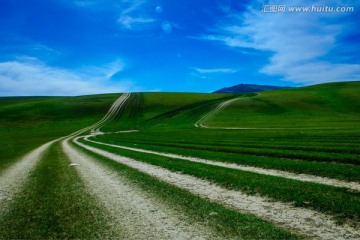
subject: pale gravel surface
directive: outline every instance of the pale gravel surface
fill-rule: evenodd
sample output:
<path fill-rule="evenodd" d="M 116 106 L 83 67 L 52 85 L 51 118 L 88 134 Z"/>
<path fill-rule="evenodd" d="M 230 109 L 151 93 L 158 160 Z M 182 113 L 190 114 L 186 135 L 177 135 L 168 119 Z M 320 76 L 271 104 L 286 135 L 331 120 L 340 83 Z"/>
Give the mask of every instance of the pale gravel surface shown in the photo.
<path fill-rule="evenodd" d="M 337 225 L 334 221 L 331 216 L 305 208 L 298 208 L 286 203 L 273 201 L 265 197 L 255 196 L 250 196 L 239 191 L 231 190 L 222 187 L 216 184 L 188 175 L 170 171 L 166 169 L 124 157 L 96 148 L 80 143 L 77 138 L 73 141 L 78 145 L 88 150 L 148 174 L 156 178 L 171 184 L 177 187 L 187 190 L 192 193 L 240 211 L 251 213 L 259 217 L 270 221 L 278 225 L 286 228 L 295 230 L 303 234 L 319 239 L 360 239 L 360 231 L 348 225 Z"/>
<path fill-rule="evenodd" d="M 52 144 L 60 140 L 61 139 L 57 139 L 44 144 L 25 155 L 18 161 L 16 162 L 7 169 L 0 174 L 0 212 L 4 209 L 8 202 L 9 203 L 13 196 L 22 189 L 21 187 L 27 179 L 29 175 L 35 168 L 37 164 Z"/>
<path fill-rule="evenodd" d="M 106 208 L 114 221 L 111 225 L 119 234 L 122 238 L 129 239 L 223 239 L 208 228 L 196 222 L 190 221 L 187 216 L 166 206 L 156 199 L 113 171 L 101 165 L 92 157 L 77 150 L 68 143 L 72 138 L 89 130 L 93 129 L 93 134 L 103 134 L 99 129 L 113 119 L 123 106 L 131 94 L 124 94 L 115 102 L 105 117 L 98 123 L 74 134 L 65 139 L 62 143 L 63 151 L 69 158 L 72 163 L 70 165 L 74 166 L 82 178 L 90 193 L 97 197 L 98 201 Z M 136 130 L 123 131 L 126 132 L 131 132 Z"/>
<path fill-rule="evenodd" d="M 175 154 L 165 153 L 154 151 L 136 148 L 104 143 L 96 141 L 88 140 L 89 136 L 84 138 L 84 140 L 98 144 L 103 145 L 109 146 L 117 148 L 146 153 L 178 159 L 194 162 L 223 167 L 233 169 L 267 175 L 280 177 L 306 182 L 310 182 L 327 185 L 339 187 L 344 187 L 356 191 L 360 192 L 360 184 L 356 182 L 348 182 L 335 179 L 306 174 L 298 174 L 290 172 L 272 169 L 267 169 L 242 165 L 231 163 L 226 163 L 217 161 L 185 156 Z"/>
<path fill-rule="evenodd" d="M 83 129 L 79 130 L 68 136 L 68 137 L 72 137 L 77 136 L 86 132 L 86 131 L 93 130 L 97 132 L 100 132 L 100 128 L 105 125 L 113 119 L 116 115 L 119 110 L 130 96 L 132 94 L 128 93 L 124 93 L 114 102 L 106 114 L 101 120 L 94 124 L 90 126 Z"/>
<path fill-rule="evenodd" d="M 44 154 L 50 147 L 54 143 L 64 138 L 64 137 L 48 142 L 35 149 L 22 157 L 12 165 L 0 173 L 0 214 L 7 207 L 14 195 L 22 190 L 22 187 L 27 180 L 30 173 L 35 169 L 36 165 L 41 159 Z M 68 136 L 77 136 L 93 128 L 101 126 L 109 121 L 109 119 L 112 119 L 120 106 L 129 98 L 130 94 L 126 93 L 117 99 L 108 112 L 102 119 L 93 125 L 77 131 Z"/>
<path fill-rule="evenodd" d="M 224 239 L 218 236 L 214 232 L 197 222 L 190 221 L 184 214 L 165 205 L 160 201 L 130 182 L 125 178 L 100 164 L 92 157 L 77 150 L 68 143 L 69 138 L 61 143 L 64 151 L 73 164 L 79 164 L 76 168 L 91 194 L 95 196 L 98 200 L 109 212 L 113 221 L 113 227 L 120 233 L 122 238 L 129 239 Z"/>

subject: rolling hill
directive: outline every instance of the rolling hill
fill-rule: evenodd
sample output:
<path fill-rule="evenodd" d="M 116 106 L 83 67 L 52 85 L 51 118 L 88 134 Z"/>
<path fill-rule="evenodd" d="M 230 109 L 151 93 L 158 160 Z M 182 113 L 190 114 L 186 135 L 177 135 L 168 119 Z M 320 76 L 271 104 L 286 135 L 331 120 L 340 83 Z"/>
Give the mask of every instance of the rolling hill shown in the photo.
<path fill-rule="evenodd" d="M 258 92 L 273 90 L 276 90 L 289 88 L 291 87 L 286 87 L 274 86 L 266 85 L 248 84 L 240 84 L 220 89 L 216 91 L 213 92 L 216 93 L 239 93 Z"/>
<path fill-rule="evenodd" d="M 299 128 L 303 127 L 316 128 L 337 127 L 352 128 L 356 128 L 360 127 L 360 102 L 359 100 L 360 82 L 348 82 L 344 83 L 330 83 L 298 88 L 286 89 L 274 91 L 266 91 L 252 98 L 241 98 L 233 102 L 222 111 L 215 114 L 210 118 L 207 119 L 207 126 L 237 127 L 274 128 Z"/>
<path fill-rule="evenodd" d="M 67 238 L 85 239 L 100 238 L 133 239 L 203 238 L 214 239 L 298 239 L 314 238 L 323 239 L 359 239 L 360 198 L 360 82 L 342 82 L 256 93 L 229 94 L 165 93 L 138 93 L 110 94 L 74 97 L 14 97 L 0 98 L 0 225 L 0 239 L 38 239 Z"/>

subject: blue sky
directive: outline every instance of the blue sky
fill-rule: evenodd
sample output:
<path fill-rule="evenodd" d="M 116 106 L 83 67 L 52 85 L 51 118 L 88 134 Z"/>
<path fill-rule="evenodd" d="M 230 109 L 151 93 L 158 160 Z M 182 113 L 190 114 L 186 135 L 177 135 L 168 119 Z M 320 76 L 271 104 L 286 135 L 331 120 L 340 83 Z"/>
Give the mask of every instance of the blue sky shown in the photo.
<path fill-rule="evenodd" d="M 140 91 L 207 92 L 241 83 L 249 83 L 288 86 L 300 86 L 327 82 L 360 80 L 360 3 L 344 0 L 281 0 L 265 1 L 211 0 L 62 0 L 0 0 L 0 96 L 37 95 L 76 95 L 115 92 Z M 266 4 L 283 4 L 287 6 L 354 6 L 354 12 L 302 12 L 266 13 L 261 10 Z"/>

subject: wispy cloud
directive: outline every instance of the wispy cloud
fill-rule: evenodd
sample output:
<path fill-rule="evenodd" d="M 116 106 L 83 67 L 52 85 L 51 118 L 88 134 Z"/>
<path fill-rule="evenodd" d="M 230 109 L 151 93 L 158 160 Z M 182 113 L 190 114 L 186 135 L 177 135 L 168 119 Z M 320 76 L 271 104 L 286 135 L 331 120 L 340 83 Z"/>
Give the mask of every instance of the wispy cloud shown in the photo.
<path fill-rule="evenodd" d="M 13 58 L 20 55 L 29 55 L 33 56 L 34 55 L 39 57 L 43 59 L 46 58 L 46 59 L 55 58 L 62 54 L 58 51 L 47 46 L 40 42 L 35 41 L 26 37 L 9 34 L 8 35 L 4 34 L 1 38 L 2 42 L 0 46 L 1 57 L 4 59 Z"/>
<path fill-rule="evenodd" d="M 12 61 L 0 62 L 0 96 L 15 96 L 46 95 L 50 96 L 61 95 L 77 95 L 102 93 L 137 91 L 137 88 L 133 82 L 129 80 L 115 81 L 110 80 L 112 76 L 122 70 L 124 66 L 120 60 L 117 60 L 101 67 L 85 67 L 81 69 L 73 70 L 69 70 L 62 68 L 49 66 L 36 58 L 28 57 L 22 57 Z"/>
<path fill-rule="evenodd" d="M 160 18 L 164 10 L 161 5 L 154 5 L 153 1 L 145 0 L 123 0 L 119 1 L 103 0 L 76 0 L 71 3 L 79 7 L 91 9 L 96 11 L 97 10 L 105 8 L 109 9 L 113 12 L 117 12 L 118 16 L 117 22 L 120 26 L 123 31 L 138 31 L 152 29 L 157 28 L 161 28 L 164 33 L 172 33 L 174 27 L 179 28 L 176 24 Z"/>
<path fill-rule="evenodd" d="M 338 38 L 346 33 L 347 25 L 352 24 L 344 19 L 344 15 L 331 13 L 280 13 L 270 14 L 261 12 L 262 0 L 252 5 L 244 13 L 230 13 L 227 18 L 220 22 L 212 34 L 205 35 L 200 37 L 202 39 L 220 42 L 232 48 L 251 49 L 272 53 L 267 65 L 260 69 L 260 72 L 271 75 L 277 75 L 281 76 L 286 80 L 299 83 L 317 83 L 333 81 L 343 81 L 360 79 L 360 65 L 357 64 L 333 62 L 326 56 L 340 43 Z M 314 5 L 314 1 L 292 1 L 291 4 L 295 5 Z M 336 4 L 345 6 L 348 1 L 344 1 L 338 0 Z M 330 4 L 328 1 L 317 1 L 316 5 Z M 269 1 L 269 4 L 279 4 L 279 1 Z M 360 5 L 357 3 L 352 3 L 352 5 Z"/>
<path fill-rule="evenodd" d="M 124 28 L 126 29 L 137 30 L 141 30 L 150 26 L 150 24 L 154 23 L 156 20 L 152 18 L 134 17 L 129 16 L 125 15 L 127 16 L 122 16 L 118 19 L 118 23 Z"/>
<path fill-rule="evenodd" d="M 142 6 L 148 2 L 147 0 L 129 0 L 125 1 L 122 1 L 123 6 L 121 7 L 126 8 L 122 11 L 122 15 L 127 15 L 139 10 Z"/>
<path fill-rule="evenodd" d="M 120 16 L 117 21 L 123 29 L 130 30 L 142 30 L 152 28 L 157 20 L 156 18 L 152 17 L 156 11 L 155 7 L 151 12 L 145 5 L 149 2 L 146 0 L 131 0 L 129 1 L 122 1 L 119 7 L 120 11 Z"/>
<path fill-rule="evenodd" d="M 205 74 L 220 73 L 236 73 L 237 71 L 236 69 L 228 68 L 218 68 L 210 69 L 198 68 L 194 68 L 192 69 L 201 74 Z"/>

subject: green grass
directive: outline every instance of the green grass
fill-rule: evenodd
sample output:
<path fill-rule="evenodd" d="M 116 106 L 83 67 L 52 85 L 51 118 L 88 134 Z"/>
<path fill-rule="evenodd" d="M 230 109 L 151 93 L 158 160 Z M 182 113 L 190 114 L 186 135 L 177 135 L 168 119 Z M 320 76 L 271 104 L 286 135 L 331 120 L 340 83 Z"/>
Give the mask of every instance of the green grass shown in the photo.
<path fill-rule="evenodd" d="M 113 233 L 108 223 L 110 219 L 105 216 L 104 211 L 92 197 L 87 193 L 81 180 L 77 174 L 75 168 L 69 166 L 70 162 L 63 157 L 59 144 L 51 147 L 47 154 L 32 173 L 23 189 L 12 201 L 10 206 L 0 219 L 0 239 L 91 239 L 109 237 L 114 237 Z"/>
<path fill-rule="evenodd" d="M 311 174 L 351 181 L 359 181 L 360 141 L 360 82 L 344 82 L 318 85 L 300 88 L 265 92 L 258 96 L 254 94 L 239 94 L 151 93 L 133 93 L 123 109 L 114 121 L 101 130 L 113 132 L 130 129 L 139 129 L 139 132 L 126 134 L 98 136 L 101 141 L 142 147 L 167 152 L 272 169 Z M 0 174 L 22 155 L 44 143 L 93 124 L 104 116 L 111 105 L 121 94 L 110 94 L 78 97 L 26 97 L 0 98 Z M 313 209 L 333 215 L 341 222 L 349 221 L 354 222 L 359 221 L 360 203 L 359 194 L 344 189 L 262 175 L 183 161 L 117 149 L 110 149 L 125 155 L 160 166 L 217 182 L 225 187 L 239 190 L 252 194 L 260 194 L 278 200 Z M 239 230 L 244 238 L 267 238 L 266 233 L 273 238 L 285 238 L 293 237 L 276 231 L 271 224 L 267 227 L 254 218 L 234 212 L 215 204 L 213 205 L 182 190 L 174 188 L 140 173 L 103 159 L 104 164 L 110 164 L 124 174 L 130 172 L 128 176 L 150 191 L 169 199 L 174 196 L 176 202 L 183 206 L 184 211 L 194 212 L 193 216 L 198 220 L 210 219 L 209 211 L 222 212 L 213 218 L 218 220 L 209 220 L 214 227 L 232 236 Z M 25 216 L 25 208 L 35 206 L 36 198 L 52 198 L 58 195 L 36 180 L 32 180 L 27 191 L 17 198 L 18 204 L 10 209 L 23 209 L 10 214 Z M 203 129 L 195 128 L 194 124 L 222 102 L 235 97 L 243 97 L 208 119 L 203 123 L 220 129 Z M 46 221 L 54 221 L 44 213 L 49 210 L 43 209 L 45 211 L 37 213 L 42 222 L 36 222 L 34 229 L 21 236 L 31 238 L 46 235 L 35 230 L 44 228 Z M 61 229 L 67 229 L 69 238 L 77 235 L 64 223 L 59 223 L 61 227 L 49 228 L 56 238 Z M 240 130 L 226 130 L 222 127 L 288 128 L 286 129 Z M 4 217 L 18 229 L 25 219 L 18 222 Z M 37 172 L 49 177 L 49 173 L 39 167 Z M 76 182 L 76 178 L 70 178 L 64 185 Z M 61 189 L 61 183 L 57 186 L 54 182 L 52 187 Z M 67 173 L 59 170 L 59 176 Z M 47 190 L 41 193 L 39 186 Z M 55 156 L 53 151 L 49 156 Z M 42 178 L 33 176 L 32 179 Z M 147 181 L 155 184 L 146 184 Z"/>
<path fill-rule="evenodd" d="M 301 161 L 296 161 L 287 159 L 266 157 L 267 156 L 256 156 L 247 154 L 231 153 L 223 151 L 216 151 L 202 144 L 191 146 L 188 145 L 174 144 L 167 142 L 144 141 L 137 139 L 128 139 L 129 134 L 125 135 L 121 134 L 119 135 L 108 135 L 98 136 L 95 140 L 107 143 L 144 149 L 156 151 L 164 153 L 171 153 L 186 156 L 202 158 L 217 161 L 259 167 L 269 169 L 275 169 L 302 174 L 308 174 L 332 178 L 348 181 L 355 181 L 360 182 L 360 166 L 353 166 L 338 164 L 317 162 Z"/>
<path fill-rule="evenodd" d="M 223 235 L 225 239 L 302 239 L 301 236 L 276 227 L 269 222 L 257 218 L 251 214 L 240 213 L 225 207 L 219 204 L 214 203 L 194 195 L 185 190 L 180 189 L 159 180 L 141 172 L 98 155 L 74 145 L 81 151 L 93 156 L 102 164 L 115 170 L 120 175 L 127 178 L 147 192 L 152 194 L 152 197 L 160 199 L 159 201 L 172 207 L 178 211 L 184 213 L 194 221 L 199 221 L 215 230 L 218 233 Z"/>
<path fill-rule="evenodd" d="M 66 135 L 93 124 L 102 118 L 106 113 L 112 104 L 121 94 L 110 94 L 106 95 L 99 95 L 75 97 L 8 97 L 0 98 L 0 172 L 3 170 L 23 155 L 37 147 L 47 142 Z"/>
<path fill-rule="evenodd" d="M 260 95 L 252 98 L 245 98 L 234 102 L 223 110 L 219 112 L 212 117 L 208 118 L 204 125 L 215 127 L 248 127 L 265 128 L 269 127 L 288 128 L 314 128 L 318 127 L 323 128 L 360 128 L 360 96 L 358 92 L 360 88 L 360 82 L 348 82 L 346 83 L 333 83 L 295 89 L 290 89 L 264 92 Z"/>
<path fill-rule="evenodd" d="M 305 207 L 330 214 L 340 222 L 352 221 L 354 224 L 360 220 L 360 193 L 348 191 L 347 189 L 328 186 L 307 182 L 302 182 L 294 180 L 264 175 L 203 164 L 193 162 L 174 159 L 166 157 L 143 153 L 111 147 L 82 141 L 83 143 L 113 152 L 123 156 L 129 157 L 174 171 L 180 172 L 215 182 L 227 188 L 239 190 L 249 194 L 258 194 L 269 197 L 275 200 L 289 202 L 299 207 Z"/>
<path fill-rule="evenodd" d="M 114 131 L 130 129 L 147 128 L 152 128 L 155 126 L 158 128 L 170 128 L 183 126 L 186 119 L 186 125 L 189 125 L 204 113 L 209 110 L 217 103 L 219 103 L 225 99 L 234 97 L 234 94 L 211 94 L 189 93 L 136 93 L 131 96 L 125 107 L 118 115 L 117 120 L 109 124 L 102 129 L 105 131 Z M 181 113 L 186 113 L 185 118 Z M 196 110 L 201 108 L 201 111 Z"/>

